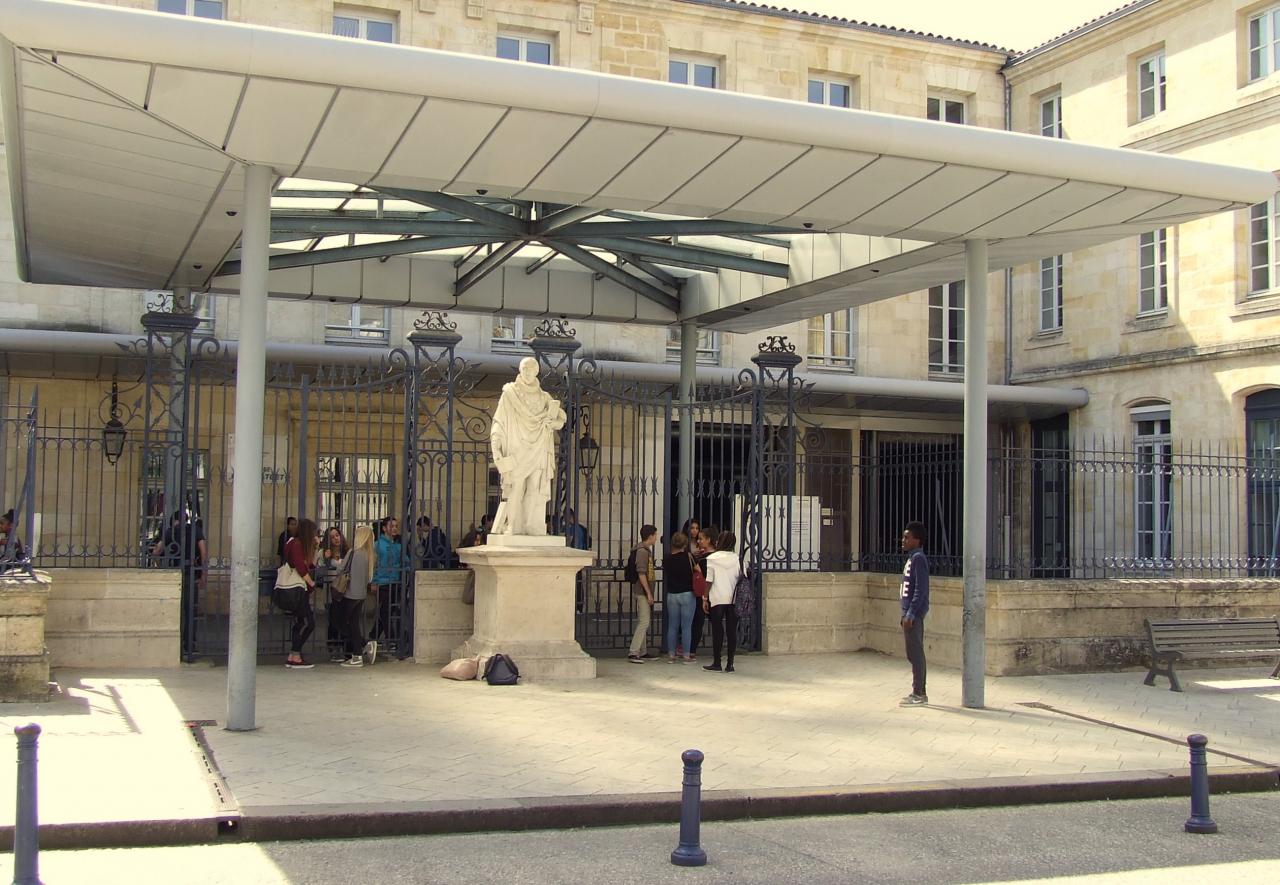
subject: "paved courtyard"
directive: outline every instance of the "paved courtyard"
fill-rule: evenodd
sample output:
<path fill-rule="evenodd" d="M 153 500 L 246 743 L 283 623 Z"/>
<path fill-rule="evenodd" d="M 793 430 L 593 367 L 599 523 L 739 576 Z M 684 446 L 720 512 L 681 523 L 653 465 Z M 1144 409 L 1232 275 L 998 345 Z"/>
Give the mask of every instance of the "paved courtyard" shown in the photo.
<path fill-rule="evenodd" d="M 259 668 L 258 732 L 237 735 L 209 725 L 203 730 L 240 808 L 669 792 L 680 788 L 680 751 L 693 746 L 705 751 L 704 786 L 707 790 L 824 787 L 1023 775 L 1047 775 L 1186 768 L 1185 735 L 1199 730 L 1210 736 L 1211 748 L 1243 759 L 1210 755 L 1210 765 L 1280 762 L 1280 682 L 1266 678 L 1267 668 L 1188 671 L 1183 694 L 1143 686 L 1141 672 L 987 680 L 987 711 L 961 707 L 959 672 L 937 668 L 930 673 L 930 707 L 898 708 L 910 678 L 906 662 L 871 653 L 826 656 L 742 657 L 736 674 L 712 674 L 692 665 L 601 660 L 599 678 L 591 682 L 531 684 L 507 688 L 442 680 L 436 668 L 392 661 L 355 671 L 322 664 L 312 671 Z M 225 669 L 194 667 L 173 671 L 102 673 L 59 671 L 62 695 L 50 704 L 0 706 L 5 729 L 33 720 L 41 723 L 41 813 L 43 822 L 177 819 L 214 814 L 218 806 L 187 721 L 224 720 Z M 0 796 L 13 796 L 14 765 L 0 765 Z M 12 823 L 12 802 L 0 802 L 0 823 Z"/>

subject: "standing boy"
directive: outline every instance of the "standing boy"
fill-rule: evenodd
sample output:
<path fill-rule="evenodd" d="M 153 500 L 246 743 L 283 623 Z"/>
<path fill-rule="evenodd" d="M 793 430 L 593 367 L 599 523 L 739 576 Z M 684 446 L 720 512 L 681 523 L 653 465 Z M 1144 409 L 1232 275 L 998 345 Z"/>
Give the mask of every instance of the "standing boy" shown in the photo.
<path fill-rule="evenodd" d="M 651 621 L 651 615 L 654 602 L 654 589 L 655 569 L 653 559 L 653 548 L 657 539 L 656 526 L 645 524 L 640 531 L 640 541 L 631 551 L 625 577 L 631 582 L 637 614 L 636 627 L 630 647 L 628 660 L 633 663 L 643 663 L 652 656 L 647 653 L 647 635 Z"/>
<path fill-rule="evenodd" d="M 928 560 L 923 549 L 926 533 L 925 526 L 920 522 L 914 521 L 907 524 L 902 535 L 901 548 L 908 556 L 903 572 L 901 595 L 901 625 L 904 632 L 906 655 L 912 666 L 912 693 L 900 701 L 900 706 L 915 706 L 929 703 L 926 691 L 926 662 L 924 648 L 924 619 L 929 609 L 929 581 Z"/>

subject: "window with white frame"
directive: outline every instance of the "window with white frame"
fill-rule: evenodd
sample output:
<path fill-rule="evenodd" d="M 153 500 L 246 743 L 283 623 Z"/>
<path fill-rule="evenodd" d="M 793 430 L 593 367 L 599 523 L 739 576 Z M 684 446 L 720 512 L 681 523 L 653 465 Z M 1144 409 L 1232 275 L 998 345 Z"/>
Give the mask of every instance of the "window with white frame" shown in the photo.
<path fill-rule="evenodd" d="M 1042 98 L 1039 105 L 1040 113 L 1040 134 L 1045 137 L 1058 138 L 1064 138 L 1062 110 L 1062 100 L 1060 92 Z"/>
<path fill-rule="evenodd" d="M 1250 266 L 1249 291 L 1250 295 L 1264 293 L 1280 287 L 1280 204 L 1274 196 L 1264 202 L 1253 205 L 1250 209 L 1249 228 L 1249 262 Z"/>
<path fill-rule="evenodd" d="M 964 281 L 929 288 L 929 369 L 930 373 L 953 374 L 963 374 L 964 352 Z"/>
<path fill-rule="evenodd" d="M 1039 332 L 1061 331 L 1063 324 L 1063 268 L 1064 264 L 1062 255 L 1042 259 L 1040 263 L 1040 309 Z"/>
<path fill-rule="evenodd" d="M 491 331 L 491 351 L 528 351 L 525 333 L 525 318 L 521 316 L 493 316 Z"/>
<path fill-rule="evenodd" d="M 221 20 L 225 18 L 225 7 L 222 0 L 157 0 L 157 11 L 170 14 L 185 15 Z"/>
<path fill-rule="evenodd" d="M 669 60 L 669 82 L 715 89 L 720 87 L 720 74 L 719 65 L 716 60 L 701 57 L 672 54 Z"/>
<path fill-rule="evenodd" d="M 357 525 L 372 523 L 393 511 L 391 502 L 393 479 L 392 462 L 390 457 L 346 454 L 322 454 L 316 460 L 316 489 L 318 497 L 317 516 L 320 525 L 338 525 L 350 539 Z"/>
<path fill-rule="evenodd" d="M 333 34 L 339 36 L 388 43 L 396 43 L 396 18 L 385 15 L 349 9 L 336 9 L 333 18 Z"/>
<path fill-rule="evenodd" d="M 333 343 L 348 343 L 374 345 L 387 345 L 390 341 L 390 309 L 359 304 L 343 305 L 329 305 L 327 321 L 325 327 L 325 341 Z"/>
<path fill-rule="evenodd" d="M 927 98 L 926 115 L 929 120 L 960 124 L 966 123 L 966 103 L 964 99 L 959 97 L 938 95 L 929 95 Z"/>
<path fill-rule="evenodd" d="M 847 309 L 810 318 L 808 322 L 808 359 L 811 366 L 816 367 L 852 370 L 854 366 L 854 310 Z"/>
<path fill-rule="evenodd" d="M 699 328 L 698 333 L 697 356 L 697 363 L 703 365 L 721 365 L 721 337 L 718 331 Z M 679 324 L 667 326 L 666 356 L 667 362 L 680 362 L 680 357 L 682 334 L 682 330 Z"/>
<path fill-rule="evenodd" d="M 1135 457 L 1135 552 L 1139 559 L 1154 561 L 1169 560 L 1172 554 L 1172 457 L 1171 412 L 1167 403 L 1147 403 L 1131 409 L 1131 419 L 1134 425 Z"/>
<path fill-rule="evenodd" d="M 547 37 L 512 34 L 499 34 L 496 43 L 496 57 L 504 59 L 547 65 L 553 64 L 553 43 Z"/>
<path fill-rule="evenodd" d="M 1250 17 L 1247 24 L 1248 46 L 1248 78 L 1250 82 L 1266 78 L 1280 69 L 1280 6 L 1273 6 Z"/>
<path fill-rule="evenodd" d="M 1165 54 L 1162 50 L 1140 59 L 1137 63 L 1137 116 L 1139 121 L 1148 119 L 1166 110 L 1166 89 Z"/>
<path fill-rule="evenodd" d="M 1149 314 L 1163 312 L 1168 309 L 1168 260 L 1167 229 L 1163 229 L 1140 235 L 1139 242 L 1139 314 Z"/>
<path fill-rule="evenodd" d="M 852 81 L 826 77 L 815 77 L 811 76 L 808 81 L 807 101 L 810 103 L 845 108 L 850 108 L 855 106 L 856 99 L 855 88 Z"/>

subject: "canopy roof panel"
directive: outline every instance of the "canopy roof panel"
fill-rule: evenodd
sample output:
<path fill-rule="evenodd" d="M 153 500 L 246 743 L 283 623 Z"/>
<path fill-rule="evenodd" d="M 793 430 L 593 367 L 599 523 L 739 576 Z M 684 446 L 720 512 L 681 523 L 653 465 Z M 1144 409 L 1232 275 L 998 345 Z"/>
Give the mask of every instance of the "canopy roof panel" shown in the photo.
<path fill-rule="evenodd" d="M 794 279 L 750 313 L 756 326 L 830 309 L 826 303 L 887 297 L 953 278 L 963 239 L 991 239 L 994 268 L 1047 255 L 1262 201 L 1277 189 L 1272 174 L 1011 133 L 495 59 L 148 12 L 49 0 L 0 0 L 0 77 L 21 274 L 32 282 L 145 288 L 206 287 L 236 243 L 243 165 L 270 165 L 278 175 L 342 182 L 374 188 L 491 196 L 599 209 L 631 210 L 938 243 L 897 259 L 894 272 L 870 266 L 826 280 Z M 746 321 L 739 305 L 703 305 L 695 312 L 710 322 Z M 648 321 L 669 323 L 675 311 L 648 311 Z"/>

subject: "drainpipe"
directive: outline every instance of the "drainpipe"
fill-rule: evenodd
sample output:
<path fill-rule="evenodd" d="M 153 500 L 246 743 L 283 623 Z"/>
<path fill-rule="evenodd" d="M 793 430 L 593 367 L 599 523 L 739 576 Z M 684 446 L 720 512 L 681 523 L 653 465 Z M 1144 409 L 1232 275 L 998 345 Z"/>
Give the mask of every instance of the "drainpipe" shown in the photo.
<path fill-rule="evenodd" d="M 1011 383 L 1013 364 L 1013 306 L 1012 301 L 1013 267 L 1004 270 L 1004 365 L 1002 382 L 1007 385 Z M 1004 127 L 1006 131 L 1012 131 L 1012 113 L 1011 102 L 1012 88 L 1006 73 L 1002 69 L 1001 74 L 1004 81 Z"/>

